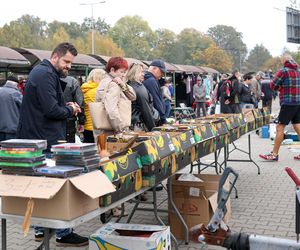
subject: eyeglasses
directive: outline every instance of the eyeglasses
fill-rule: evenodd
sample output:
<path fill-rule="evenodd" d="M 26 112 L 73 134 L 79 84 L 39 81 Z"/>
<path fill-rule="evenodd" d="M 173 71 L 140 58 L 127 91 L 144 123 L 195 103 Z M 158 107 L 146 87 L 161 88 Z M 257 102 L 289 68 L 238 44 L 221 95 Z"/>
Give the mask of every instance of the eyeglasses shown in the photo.
<path fill-rule="evenodd" d="M 135 66 L 141 66 L 144 70 L 144 66 L 142 64 L 135 62 L 133 63 L 131 63 L 130 67 L 129 65 L 129 70 L 130 70 Z"/>

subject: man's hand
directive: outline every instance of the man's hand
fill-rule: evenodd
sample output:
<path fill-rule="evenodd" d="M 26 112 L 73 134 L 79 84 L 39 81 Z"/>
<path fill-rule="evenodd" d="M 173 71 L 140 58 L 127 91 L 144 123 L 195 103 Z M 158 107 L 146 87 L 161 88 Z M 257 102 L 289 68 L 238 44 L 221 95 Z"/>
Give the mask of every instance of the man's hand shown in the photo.
<path fill-rule="evenodd" d="M 75 102 L 69 102 L 68 101 L 67 106 L 71 106 L 73 110 L 73 115 L 76 116 L 77 116 L 77 114 L 81 112 L 81 109 L 79 105 Z"/>

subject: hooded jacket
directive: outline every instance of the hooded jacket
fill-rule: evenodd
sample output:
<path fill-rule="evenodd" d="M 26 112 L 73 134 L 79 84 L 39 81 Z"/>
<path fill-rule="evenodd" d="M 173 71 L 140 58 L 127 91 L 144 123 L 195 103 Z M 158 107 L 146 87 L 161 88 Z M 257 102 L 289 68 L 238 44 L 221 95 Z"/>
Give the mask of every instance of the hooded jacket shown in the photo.
<path fill-rule="evenodd" d="M 284 67 L 278 71 L 275 75 L 274 79 L 271 81 L 270 86 L 272 89 L 277 90 L 279 91 L 280 103 L 280 105 L 300 105 L 300 72 L 298 64 L 293 60 L 288 60 L 284 62 Z"/>
<path fill-rule="evenodd" d="M 86 121 L 85 120 L 84 129 L 86 130 L 93 131 L 93 126 L 91 116 L 89 110 L 88 104 L 91 102 L 95 102 L 96 92 L 99 85 L 98 83 L 91 81 L 84 83 L 81 87 L 84 99 L 84 105 Z"/>
<path fill-rule="evenodd" d="M 11 81 L 7 81 L 5 85 L 2 87 L 0 87 L 0 104 L 1 102 L 0 109 L 1 118 L 0 121 L 0 132 L 5 133 L 16 133 L 19 120 L 21 104 L 22 102 L 22 94 L 19 90 L 17 86 L 17 83 Z"/>
<path fill-rule="evenodd" d="M 162 95 L 160 88 L 159 83 L 156 79 L 152 73 L 147 71 L 144 76 L 144 81 L 143 83 L 144 85 L 152 96 L 153 98 L 153 102 L 154 108 L 158 111 L 160 115 L 160 119 L 162 124 L 166 123 L 165 108 L 165 107 Z"/>
<path fill-rule="evenodd" d="M 64 140 L 66 135 L 66 124 L 67 118 L 73 117 L 73 110 L 71 106 L 66 106 L 63 95 L 59 74 L 48 60 L 44 60 L 30 72 L 26 86 L 21 109 L 17 135 L 21 139 L 42 139 L 47 140 L 47 148 L 49 151 L 52 145 L 57 144 L 57 140 Z"/>

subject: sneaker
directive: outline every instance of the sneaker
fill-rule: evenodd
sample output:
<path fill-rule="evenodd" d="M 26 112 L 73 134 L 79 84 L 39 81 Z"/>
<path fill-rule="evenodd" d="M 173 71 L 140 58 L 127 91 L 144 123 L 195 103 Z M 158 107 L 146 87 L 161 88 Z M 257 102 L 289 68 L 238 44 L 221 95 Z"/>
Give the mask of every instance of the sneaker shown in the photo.
<path fill-rule="evenodd" d="M 279 157 L 279 155 L 275 155 L 271 152 L 270 154 L 264 155 L 259 155 L 259 157 L 265 160 L 270 161 L 278 161 Z"/>
<path fill-rule="evenodd" d="M 163 185 L 162 184 L 158 184 L 155 188 L 156 191 L 162 191 L 163 189 Z M 150 189 L 152 190 L 153 192 L 154 187 Z"/>
<path fill-rule="evenodd" d="M 112 209 L 112 216 L 115 217 L 121 217 L 121 214 L 122 216 L 123 217 L 129 216 L 128 215 L 128 214 L 125 210 L 123 214 L 123 216 L 122 214 L 122 210 L 117 208 L 118 207 L 116 207 Z"/>
<path fill-rule="evenodd" d="M 85 246 L 89 244 L 89 240 L 87 237 L 83 237 L 73 232 L 65 236 L 60 238 L 56 238 L 56 245 L 59 246 L 69 246 L 76 247 Z"/>
<path fill-rule="evenodd" d="M 35 233 L 35 241 L 40 242 L 44 240 L 44 233 L 42 232 L 37 232 L 39 233 Z"/>

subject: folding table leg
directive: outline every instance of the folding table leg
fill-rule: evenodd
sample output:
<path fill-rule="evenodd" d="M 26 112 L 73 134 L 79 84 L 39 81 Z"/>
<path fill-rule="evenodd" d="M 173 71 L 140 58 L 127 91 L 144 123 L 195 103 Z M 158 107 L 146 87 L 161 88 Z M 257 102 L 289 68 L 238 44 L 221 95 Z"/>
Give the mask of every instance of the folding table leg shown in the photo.
<path fill-rule="evenodd" d="M 1 227 L 2 231 L 1 229 L 2 235 L 1 233 L 2 241 L 2 250 L 7 250 L 7 241 L 6 236 L 7 238 L 6 231 L 6 220 L 7 219 L 3 218 L 1 220 Z"/>

